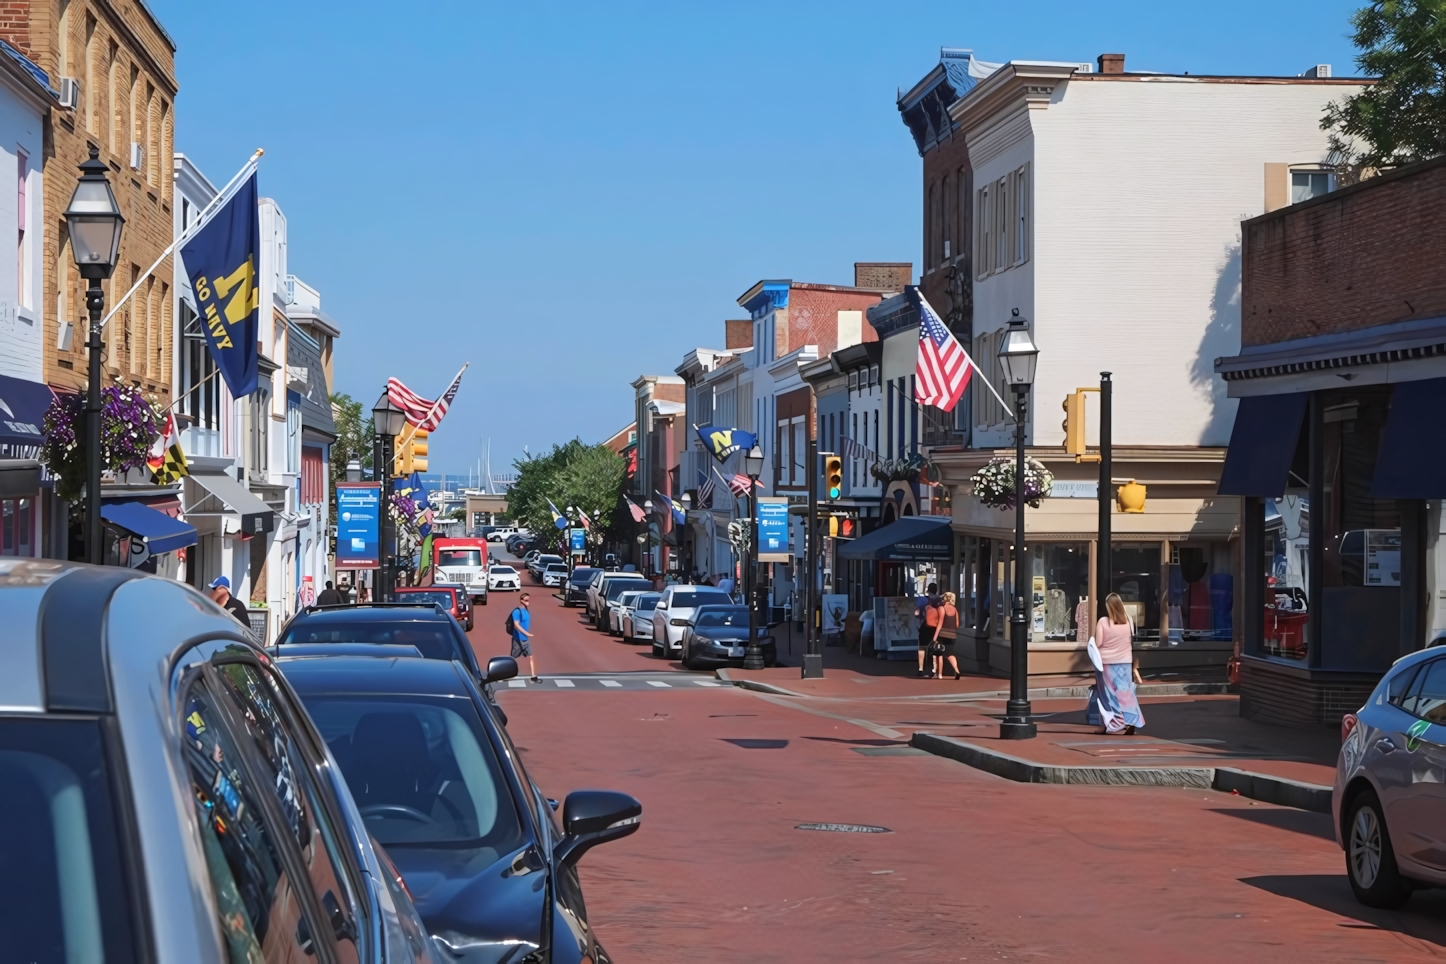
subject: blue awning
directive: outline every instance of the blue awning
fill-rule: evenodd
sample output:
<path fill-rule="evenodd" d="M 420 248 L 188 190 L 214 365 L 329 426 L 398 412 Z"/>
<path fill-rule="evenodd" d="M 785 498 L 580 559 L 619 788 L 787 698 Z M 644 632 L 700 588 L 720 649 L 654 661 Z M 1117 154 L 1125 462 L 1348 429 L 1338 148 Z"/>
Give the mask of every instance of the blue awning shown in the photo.
<path fill-rule="evenodd" d="M 950 516 L 905 516 L 864 536 L 843 544 L 838 551 L 838 557 L 848 559 L 914 561 L 951 559 L 953 554 L 953 535 Z"/>
<path fill-rule="evenodd" d="M 195 545 L 198 541 L 197 531 L 194 527 L 138 502 L 126 502 L 102 505 L 100 514 L 105 521 L 142 539 L 153 556 Z"/>
<path fill-rule="evenodd" d="M 1430 499 L 1446 497 L 1446 402 L 1446 378 L 1395 383 L 1388 415 L 1381 434 L 1371 494 L 1374 498 Z"/>
<path fill-rule="evenodd" d="M 43 418 L 54 397 L 50 388 L 45 383 L 29 381 L 9 376 L 0 375 L 0 446 L 37 446 L 43 441 Z"/>
<path fill-rule="evenodd" d="M 1241 397 L 1217 492 L 1224 495 L 1276 498 L 1283 496 L 1291 463 L 1294 456 L 1310 393 Z"/>

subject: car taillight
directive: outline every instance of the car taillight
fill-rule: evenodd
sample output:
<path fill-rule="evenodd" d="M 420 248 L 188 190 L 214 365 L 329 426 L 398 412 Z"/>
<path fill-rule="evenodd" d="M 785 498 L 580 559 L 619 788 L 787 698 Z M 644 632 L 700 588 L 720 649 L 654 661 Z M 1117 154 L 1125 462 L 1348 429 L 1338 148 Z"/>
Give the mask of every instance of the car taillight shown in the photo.
<path fill-rule="evenodd" d="M 1346 741 L 1358 723 L 1358 717 L 1353 713 L 1346 713 L 1343 717 L 1341 723 L 1341 738 L 1343 744 Z"/>

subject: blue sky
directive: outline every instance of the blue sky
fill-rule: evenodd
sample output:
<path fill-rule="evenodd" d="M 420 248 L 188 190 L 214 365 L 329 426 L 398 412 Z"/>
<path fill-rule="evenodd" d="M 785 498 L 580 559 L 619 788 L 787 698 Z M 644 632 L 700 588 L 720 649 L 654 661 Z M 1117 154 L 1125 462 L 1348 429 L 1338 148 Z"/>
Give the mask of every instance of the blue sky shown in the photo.
<path fill-rule="evenodd" d="M 324 308 L 342 324 L 334 389 L 372 403 L 391 374 L 428 397 L 440 392 L 464 359 L 473 363 L 452 411 L 431 441 L 432 471 L 466 472 L 491 437 L 495 470 L 517 455 L 575 436 L 600 441 L 631 419 L 633 378 L 672 371 L 690 347 L 721 345 L 724 318 L 741 317 L 735 298 L 761 277 L 850 284 L 853 261 L 920 261 L 920 161 L 895 109 L 895 96 L 932 69 L 941 46 L 971 47 L 980 59 L 1092 60 L 1101 52 L 1125 52 L 1127 69 L 1208 74 L 1295 74 L 1318 62 L 1354 74 L 1348 17 L 1361 2 L 1082 3 L 1042 1 L 1031 4 L 897 3 L 429 3 L 148 0 L 178 45 L 177 143 L 219 185 L 260 145 L 266 149 L 259 185 L 288 214 L 291 270 L 322 291 Z"/>

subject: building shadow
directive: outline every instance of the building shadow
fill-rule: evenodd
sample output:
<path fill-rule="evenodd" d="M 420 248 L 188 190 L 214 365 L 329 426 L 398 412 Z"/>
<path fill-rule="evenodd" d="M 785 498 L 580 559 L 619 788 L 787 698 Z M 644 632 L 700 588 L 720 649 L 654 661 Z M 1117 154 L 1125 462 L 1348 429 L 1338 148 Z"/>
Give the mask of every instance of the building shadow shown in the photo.
<path fill-rule="evenodd" d="M 1190 381 L 1193 387 L 1210 402 L 1210 414 L 1199 441 L 1200 445 L 1223 446 L 1227 444 L 1233 424 L 1236 403 L 1227 397 L 1225 382 L 1215 374 L 1214 363 L 1216 358 L 1238 354 L 1241 346 L 1241 304 L 1242 248 L 1239 240 L 1225 247 L 1211 301 L 1209 322 L 1197 348 L 1190 372 Z"/>
<path fill-rule="evenodd" d="M 1392 910 L 1381 910 L 1365 907 L 1355 899 L 1346 876 L 1342 875 L 1277 875 L 1242 878 L 1241 882 L 1281 897 L 1302 902 L 1347 919 L 1340 924 L 1344 927 L 1374 928 L 1404 935 L 1446 948 L 1446 890 L 1417 891 L 1403 908 Z"/>
<path fill-rule="evenodd" d="M 1269 809 L 1243 808 L 1212 808 L 1213 812 L 1277 829 L 1318 837 L 1335 843 L 1334 832 L 1330 815 L 1289 808 Z"/>

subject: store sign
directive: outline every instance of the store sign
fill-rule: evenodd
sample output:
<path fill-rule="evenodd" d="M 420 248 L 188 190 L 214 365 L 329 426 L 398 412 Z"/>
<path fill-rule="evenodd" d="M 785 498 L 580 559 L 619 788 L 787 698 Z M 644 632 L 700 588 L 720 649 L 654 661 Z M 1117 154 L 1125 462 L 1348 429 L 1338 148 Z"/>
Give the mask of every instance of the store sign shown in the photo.
<path fill-rule="evenodd" d="M 343 483 L 336 483 L 337 511 L 337 535 L 336 566 L 338 570 L 379 568 L 380 485 L 376 483 Z"/>
<path fill-rule="evenodd" d="M 570 531 L 570 550 L 574 553 L 580 553 L 585 552 L 585 539 L 586 533 L 584 529 L 580 528 L 572 528 Z"/>
<path fill-rule="evenodd" d="M 1049 497 L 1054 498 L 1098 499 L 1098 481 L 1063 481 L 1056 479 L 1051 486 Z"/>
<path fill-rule="evenodd" d="M 785 497 L 767 497 L 759 496 L 757 505 L 758 527 L 758 559 L 762 562 L 791 562 L 788 501 Z"/>

